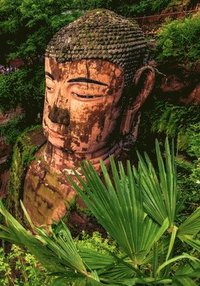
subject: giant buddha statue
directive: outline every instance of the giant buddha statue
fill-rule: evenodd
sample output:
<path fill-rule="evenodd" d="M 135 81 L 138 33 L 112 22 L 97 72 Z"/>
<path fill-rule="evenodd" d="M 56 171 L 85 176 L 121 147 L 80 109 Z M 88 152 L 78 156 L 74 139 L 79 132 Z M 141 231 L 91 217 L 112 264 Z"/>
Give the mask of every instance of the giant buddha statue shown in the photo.
<path fill-rule="evenodd" d="M 98 172 L 100 168 L 99 160 L 103 160 L 109 167 L 109 156 L 114 156 L 117 160 L 130 149 L 136 138 L 136 134 L 139 109 L 151 91 L 154 83 L 154 69 L 144 65 L 147 52 L 147 46 L 143 35 L 136 22 L 124 18 L 108 10 L 102 9 L 96 9 L 88 12 L 77 20 L 64 27 L 54 35 L 47 47 L 45 61 L 46 88 L 43 118 L 43 128 L 47 141 L 37 152 L 34 160 L 29 167 L 24 184 L 24 204 L 35 225 L 48 225 L 62 218 L 69 208 L 70 204 L 75 200 L 76 194 L 66 179 L 66 175 L 73 175 L 74 169 L 79 170 L 79 165 L 82 160 L 90 160 Z"/>

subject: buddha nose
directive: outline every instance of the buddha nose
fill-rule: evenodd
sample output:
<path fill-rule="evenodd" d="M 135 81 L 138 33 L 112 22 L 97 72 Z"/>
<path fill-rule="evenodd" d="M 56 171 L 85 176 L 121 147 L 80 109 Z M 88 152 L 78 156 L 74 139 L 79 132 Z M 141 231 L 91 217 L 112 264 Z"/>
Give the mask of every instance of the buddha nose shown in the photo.
<path fill-rule="evenodd" d="M 53 123 L 63 124 L 64 125 L 69 126 L 70 122 L 70 114 L 68 109 L 64 109 L 57 107 L 54 103 L 54 105 L 50 110 L 48 117 Z"/>

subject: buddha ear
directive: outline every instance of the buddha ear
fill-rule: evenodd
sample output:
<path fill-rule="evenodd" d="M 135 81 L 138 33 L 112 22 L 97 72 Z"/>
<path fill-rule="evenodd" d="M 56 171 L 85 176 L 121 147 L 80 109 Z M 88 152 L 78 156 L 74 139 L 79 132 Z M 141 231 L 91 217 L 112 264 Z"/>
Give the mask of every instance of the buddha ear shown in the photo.
<path fill-rule="evenodd" d="M 149 66 L 145 66 L 136 71 L 133 81 L 133 86 L 132 90 L 133 94 L 133 98 L 135 98 L 130 104 L 125 111 L 123 117 L 121 128 L 121 134 L 124 135 L 129 134 L 133 132 L 134 123 L 134 119 L 137 113 L 147 98 L 150 94 L 154 86 L 155 80 L 155 71 L 153 67 Z M 135 92 L 136 93 L 136 99 L 135 97 Z M 130 97 L 131 99 L 131 95 L 130 93 Z"/>
<path fill-rule="evenodd" d="M 137 92 L 137 96 L 135 102 L 134 100 L 132 107 L 130 108 L 136 112 L 140 109 L 143 104 L 152 91 L 155 83 L 155 70 L 153 67 L 149 66 L 145 66 L 136 71 L 133 81 L 133 86 L 136 88 Z"/>

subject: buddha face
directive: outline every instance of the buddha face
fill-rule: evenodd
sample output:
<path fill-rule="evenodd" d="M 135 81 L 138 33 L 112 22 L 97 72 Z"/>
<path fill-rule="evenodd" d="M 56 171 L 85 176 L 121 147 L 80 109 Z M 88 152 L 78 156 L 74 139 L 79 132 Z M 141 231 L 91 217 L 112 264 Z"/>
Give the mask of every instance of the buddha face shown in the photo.
<path fill-rule="evenodd" d="M 91 153 L 104 148 L 107 144 L 111 144 L 117 140 L 118 132 L 120 127 L 119 120 L 121 112 L 121 97 L 124 85 L 124 80 L 123 71 L 115 65 L 107 61 L 101 60 L 82 60 L 64 63 L 57 63 L 54 59 L 46 58 L 45 63 L 46 85 L 45 103 L 44 107 L 43 124 L 44 132 L 49 142 L 54 146 L 71 153 L 77 152 L 80 153 Z"/>

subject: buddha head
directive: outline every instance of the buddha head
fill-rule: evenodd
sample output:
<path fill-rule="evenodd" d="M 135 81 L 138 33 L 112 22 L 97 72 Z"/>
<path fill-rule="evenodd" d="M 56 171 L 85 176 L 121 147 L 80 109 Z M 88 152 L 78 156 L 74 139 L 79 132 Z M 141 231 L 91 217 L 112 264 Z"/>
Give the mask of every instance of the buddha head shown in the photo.
<path fill-rule="evenodd" d="M 139 109 L 152 89 L 154 73 L 152 69 L 147 67 L 143 68 L 147 50 L 146 42 L 140 29 L 136 23 L 130 20 L 124 18 L 108 10 L 103 9 L 93 10 L 88 12 L 77 20 L 66 26 L 56 33 L 48 45 L 46 51 L 45 63 L 46 89 L 43 120 L 44 133 L 49 141 L 53 146 L 71 154 L 87 154 L 98 153 L 99 150 L 113 146 L 119 142 L 121 137 L 125 136 L 130 134 L 133 126 L 134 115 Z"/>

